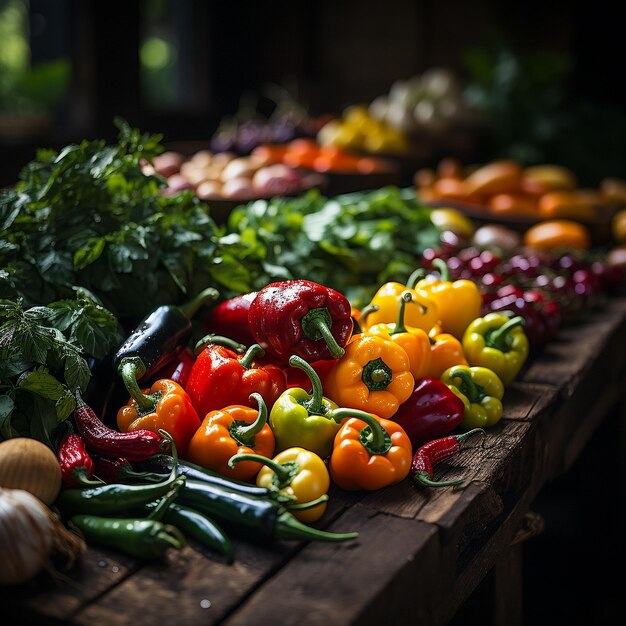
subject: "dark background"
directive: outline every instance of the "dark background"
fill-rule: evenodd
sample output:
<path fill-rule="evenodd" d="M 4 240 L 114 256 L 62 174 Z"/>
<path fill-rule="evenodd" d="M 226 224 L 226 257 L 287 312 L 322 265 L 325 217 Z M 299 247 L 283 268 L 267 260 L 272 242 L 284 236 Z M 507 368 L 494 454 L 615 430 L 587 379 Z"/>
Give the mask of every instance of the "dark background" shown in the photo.
<path fill-rule="evenodd" d="M 495 64 L 504 50 L 520 62 L 520 88 L 504 94 L 496 108 L 497 88 L 488 118 L 494 129 L 487 141 L 477 142 L 472 157 L 479 161 L 510 154 L 511 144 L 527 141 L 536 157 L 573 167 L 582 181 L 595 185 L 602 176 L 626 176 L 626 117 L 625 78 L 626 39 L 616 3 L 600 0 L 592 3 L 404 0 L 369 1 L 343 0 L 247 2 L 243 1 L 159 0 L 34 0 L 14 3 L 23 7 L 31 65 L 55 63 L 65 86 L 59 96 L 52 93 L 62 81 L 43 78 L 38 94 L 49 102 L 0 100 L 0 184 L 11 185 L 38 147 L 57 147 L 86 138 L 115 139 L 114 116 L 119 115 L 144 131 L 163 133 L 165 141 L 208 140 L 223 118 L 236 112 L 244 95 L 259 93 L 269 82 L 289 87 L 313 114 L 336 112 L 353 103 L 366 102 L 387 91 L 394 80 L 419 74 L 431 67 L 449 67 L 471 81 L 468 53 L 478 49 Z M 618 463 L 620 423 L 616 412 L 596 435 L 574 469 L 545 488 L 532 507 L 545 518 L 545 532 L 524 546 L 524 624 L 610 624 L 620 622 L 620 584 L 624 577 L 607 573 L 612 566 L 620 572 L 623 556 L 623 530 L 608 504 L 615 496 L 610 480 L 624 470 Z M 151 71 L 146 40 L 154 36 L 170 43 L 170 61 Z M 470 623 L 471 605 L 459 614 L 458 623 Z M 556 59 L 559 71 L 551 76 L 548 71 Z M 12 2 L 0 0 L 0 11 Z"/>
<path fill-rule="evenodd" d="M 615 4 L 604 0 L 592 3 L 540 2 L 389 0 L 383 3 L 358 0 L 281 1 L 125 0 L 0 0 L 0 8 L 13 4 L 25 6 L 31 66 L 59 61 L 65 65 L 65 91 L 43 111 L 45 119 L 26 120 L 23 107 L 0 123 L 0 183 L 9 184 L 39 146 L 58 147 L 85 137 L 115 139 L 114 116 L 119 115 L 143 130 L 162 133 L 166 141 L 209 139 L 223 118 L 236 112 L 244 94 L 258 95 L 269 82 L 288 87 L 315 114 L 336 113 L 349 104 L 369 101 L 388 90 L 394 80 L 412 77 L 432 67 L 448 67 L 470 82 L 474 77 L 468 65 L 468 54 L 479 49 L 495 63 L 504 49 L 522 63 L 515 90 L 503 96 L 497 108 L 487 111 L 487 121 L 493 123 L 491 140 L 475 145 L 475 160 L 506 156 L 514 142 L 532 145 L 534 160 L 551 160 L 574 168 L 584 184 L 595 185 L 602 176 L 622 176 L 626 167 L 626 129 L 623 61 L 626 51 L 623 26 Z M 156 36 L 170 45 L 169 61 L 157 69 L 146 64 L 150 51 L 145 42 Z M 550 76 L 549 69 L 556 59 L 561 68 Z M 502 86 L 495 85 L 494 96 L 502 96 Z"/>

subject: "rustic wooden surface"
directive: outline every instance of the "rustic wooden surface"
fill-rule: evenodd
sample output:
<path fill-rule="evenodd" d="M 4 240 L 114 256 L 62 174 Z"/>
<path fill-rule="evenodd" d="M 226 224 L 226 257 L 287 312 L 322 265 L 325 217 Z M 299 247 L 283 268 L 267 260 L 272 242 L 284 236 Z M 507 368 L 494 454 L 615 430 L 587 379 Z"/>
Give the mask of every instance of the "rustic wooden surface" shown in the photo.
<path fill-rule="evenodd" d="M 519 623 L 520 537 L 531 518 L 528 508 L 545 483 L 568 470 L 609 408 L 626 395 L 626 297 L 618 297 L 577 324 L 563 329 L 559 335 L 506 391 L 504 418 L 484 436 L 471 438 L 458 455 L 438 468 L 437 479 L 464 478 L 459 488 L 419 489 L 408 480 L 392 487 L 371 493 L 347 493 L 333 488 L 329 509 L 320 526 L 336 531 L 360 531 L 359 539 L 341 544 L 282 542 L 262 546 L 247 538 L 235 538 L 236 559 L 234 565 L 194 543 L 160 563 L 144 564 L 120 554 L 90 549 L 80 565 L 63 578 L 54 580 L 47 573 L 16 589 L 0 589 L 0 601 L 10 617 L 19 618 L 20 623 L 106 625 L 162 622 L 180 625 L 319 625 L 415 624 L 436 625 L 447 623 L 483 580 L 492 580 L 493 606 L 483 608 L 493 623 Z"/>

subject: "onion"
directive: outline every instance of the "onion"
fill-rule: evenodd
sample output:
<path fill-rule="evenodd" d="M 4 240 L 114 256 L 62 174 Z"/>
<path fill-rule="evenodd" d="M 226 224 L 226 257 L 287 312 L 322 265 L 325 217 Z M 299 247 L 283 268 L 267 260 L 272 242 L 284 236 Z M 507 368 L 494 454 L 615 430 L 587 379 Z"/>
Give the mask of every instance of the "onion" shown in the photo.
<path fill-rule="evenodd" d="M 26 490 L 48 505 L 52 504 L 58 495 L 61 488 L 62 479 L 60 467 L 56 457 L 52 450 L 38 440 L 24 437 L 16 437 L 0 443 L 0 487 Z"/>
<path fill-rule="evenodd" d="M 66 566 L 71 566 L 79 555 L 85 551 L 86 545 L 82 538 L 65 528 L 57 516 L 33 495 L 26 491 L 18 489 L 0 489 L 0 584 L 20 584 L 32 578 L 44 568 L 54 573 L 50 558 L 53 552 L 59 552 L 66 560 Z"/>

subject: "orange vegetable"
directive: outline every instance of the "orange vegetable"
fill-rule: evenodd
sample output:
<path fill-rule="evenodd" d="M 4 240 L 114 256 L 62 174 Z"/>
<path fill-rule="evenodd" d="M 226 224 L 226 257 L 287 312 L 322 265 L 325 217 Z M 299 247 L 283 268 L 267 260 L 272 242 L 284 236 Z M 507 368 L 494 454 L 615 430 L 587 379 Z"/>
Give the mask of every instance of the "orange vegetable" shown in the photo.
<path fill-rule="evenodd" d="M 587 228 L 583 225 L 574 221 L 561 219 L 559 220 L 547 220 L 531 226 L 525 233 L 523 239 L 523 244 L 529 247 L 542 249 L 565 248 L 571 248 L 585 250 L 589 249 L 591 242 L 590 234 Z"/>
<path fill-rule="evenodd" d="M 489 163 L 479 168 L 466 177 L 464 183 L 467 194 L 485 195 L 490 196 L 499 193 L 509 192 L 517 190 L 522 176 L 522 168 L 517 162 L 510 160 L 502 160 Z"/>
<path fill-rule="evenodd" d="M 540 197 L 538 203 L 539 212 L 542 218 L 547 219 L 563 218 L 589 221 L 595 219 L 597 212 L 597 199 L 593 195 L 582 191 L 554 191 L 545 194 Z"/>
<path fill-rule="evenodd" d="M 501 193 L 491 197 L 488 202 L 488 206 L 491 212 L 495 215 L 501 216 L 508 215 L 512 216 L 523 215 L 527 215 L 536 216 L 538 211 L 536 202 L 531 198 L 522 194 L 506 193 Z"/>

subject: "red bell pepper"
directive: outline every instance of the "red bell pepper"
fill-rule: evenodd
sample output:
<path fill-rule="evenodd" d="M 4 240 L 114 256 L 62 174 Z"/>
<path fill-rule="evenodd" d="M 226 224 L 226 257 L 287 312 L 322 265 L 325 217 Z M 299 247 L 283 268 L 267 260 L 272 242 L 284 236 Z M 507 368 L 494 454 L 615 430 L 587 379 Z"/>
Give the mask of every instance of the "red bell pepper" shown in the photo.
<path fill-rule="evenodd" d="M 466 408 L 461 398 L 452 392 L 449 387 L 438 379 L 429 376 L 416 379 L 412 395 L 401 404 L 392 419 L 401 425 L 409 437 L 414 447 L 419 446 L 431 440 L 451 432 L 461 423 Z"/>
<path fill-rule="evenodd" d="M 255 341 L 263 346 L 269 358 L 285 365 L 293 354 L 309 362 L 325 359 L 340 358 L 344 353 L 344 348 L 352 334 L 354 324 L 351 315 L 351 306 L 346 297 L 333 289 L 308 280 L 293 280 L 271 283 L 260 290 L 250 306 L 248 321 Z"/>
<path fill-rule="evenodd" d="M 186 389 L 197 412 L 202 418 L 211 411 L 218 410 L 231 405 L 243 405 L 254 409 L 255 401 L 250 399 L 250 395 L 255 392 L 261 395 L 269 409 L 278 397 L 286 388 L 285 375 L 280 367 L 270 363 L 259 364 L 255 359 L 264 353 L 262 347 L 254 343 L 243 355 L 236 353 L 239 345 L 222 337 L 218 338 L 211 335 L 208 344 L 201 340 L 198 345 L 205 346 L 198 355 L 188 378 Z"/>
<path fill-rule="evenodd" d="M 185 388 L 192 367 L 195 360 L 195 356 L 193 352 L 190 348 L 186 348 L 176 359 L 167 364 L 156 373 L 152 378 L 153 380 L 168 379 L 178 383 L 181 387 Z"/>
<path fill-rule="evenodd" d="M 211 333 L 217 335 L 224 336 L 247 345 L 255 343 L 248 321 L 248 313 L 252 302 L 256 296 L 258 292 L 251 292 L 230 298 L 219 303 L 208 311 L 202 322 L 202 328 L 206 334 Z"/>

